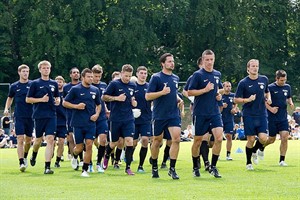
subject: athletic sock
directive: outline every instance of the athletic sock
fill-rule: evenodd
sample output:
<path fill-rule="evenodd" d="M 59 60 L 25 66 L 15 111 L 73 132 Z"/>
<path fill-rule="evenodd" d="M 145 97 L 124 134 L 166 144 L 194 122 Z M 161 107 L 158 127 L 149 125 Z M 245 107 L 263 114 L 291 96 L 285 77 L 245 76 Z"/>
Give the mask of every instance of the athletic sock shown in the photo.
<path fill-rule="evenodd" d="M 219 156 L 219 155 L 212 154 L 214 155 L 212 155 L 211 166 L 215 167 L 217 163 Z"/>
<path fill-rule="evenodd" d="M 284 161 L 285 160 L 285 156 L 281 156 L 280 154 L 280 161 L 278 162 Z"/>
<path fill-rule="evenodd" d="M 249 165 L 247 164 L 252 164 L 251 159 L 253 150 L 251 149 L 253 148 L 250 148 L 246 147 L 246 155 L 247 163 L 245 164 Z"/>
<path fill-rule="evenodd" d="M 116 150 L 115 155 L 116 153 L 115 157 L 115 161 L 118 161 L 116 162 L 120 161 L 120 158 L 122 153 L 122 149 L 116 148 Z M 126 157 L 126 159 L 127 159 L 127 158 Z"/>
<path fill-rule="evenodd" d="M 32 154 L 32 158 L 35 159 L 36 159 L 38 152 L 34 152 L 33 150 Z"/>
<path fill-rule="evenodd" d="M 202 156 L 204 163 L 205 163 L 210 160 L 208 160 L 209 151 L 208 142 L 206 141 L 202 141 L 200 148 L 200 153 Z"/>
<path fill-rule="evenodd" d="M 57 156 L 56 159 L 56 163 L 59 163 L 61 159 L 62 158 Z"/>
<path fill-rule="evenodd" d="M 229 157 L 231 153 L 230 151 L 227 151 L 226 156 Z"/>
<path fill-rule="evenodd" d="M 158 169 L 157 162 L 158 159 L 153 159 L 152 157 L 152 169 Z"/>
<path fill-rule="evenodd" d="M 24 152 L 24 158 L 27 158 L 28 154 L 28 152 Z"/>
<path fill-rule="evenodd" d="M 45 162 L 45 169 L 50 169 L 50 163 L 52 162 Z"/>
<path fill-rule="evenodd" d="M 78 159 L 78 155 L 74 154 L 76 153 L 74 151 L 73 154 L 74 159 Z"/>
<path fill-rule="evenodd" d="M 140 159 L 139 164 L 139 166 L 143 166 L 144 162 L 145 159 L 147 154 L 148 148 L 146 147 L 141 147 L 139 154 Z"/>
<path fill-rule="evenodd" d="M 83 160 L 83 151 L 78 154 L 78 155 L 80 159 L 80 162 L 84 161 Z"/>
<path fill-rule="evenodd" d="M 166 162 L 169 157 L 170 146 L 166 145 L 164 151 L 163 162 L 166 163 Z"/>
<path fill-rule="evenodd" d="M 258 149 L 262 148 L 264 146 L 258 141 L 260 140 L 257 140 L 253 148 L 252 147 L 252 152 L 255 153 L 256 153 Z"/>
<path fill-rule="evenodd" d="M 109 143 L 106 147 L 106 154 L 105 155 L 106 159 L 109 159 L 111 155 L 112 150 L 114 150 L 110 147 Z"/>
<path fill-rule="evenodd" d="M 88 171 L 89 163 L 83 163 L 82 170 L 83 171 Z"/>
<path fill-rule="evenodd" d="M 24 158 L 20 158 L 19 161 L 20 166 L 22 164 L 24 164 Z"/>
<path fill-rule="evenodd" d="M 199 168 L 200 167 L 199 164 L 200 156 L 194 157 L 192 155 L 193 165 L 193 169 Z"/>
<path fill-rule="evenodd" d="M 127 146 L 125 151 L 126 165 L 126 170 L 129 169 L 131 164 L 132 160 L 133 146 Z"/>
<path fill-rule="evenodd" d="M 105 150 L 105 146 L 101 146 L 101 144 L 98 149 L 98 150 L 97 164 L 100 164 L 103 156 L 104 156 Z"/>
<path fill-rule="evenodd" d="M 176 161 L 176 159 L 170 159 L 170 168 L 171 170 L 175 169 Z"/>

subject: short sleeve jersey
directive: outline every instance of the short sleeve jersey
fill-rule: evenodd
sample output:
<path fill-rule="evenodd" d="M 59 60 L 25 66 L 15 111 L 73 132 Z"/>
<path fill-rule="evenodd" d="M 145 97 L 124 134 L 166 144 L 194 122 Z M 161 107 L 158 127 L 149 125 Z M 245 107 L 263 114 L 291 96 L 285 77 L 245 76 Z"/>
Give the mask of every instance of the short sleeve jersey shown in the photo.
<path fill-rule="evenodd" d="M 59 94 L 57 82 L 51 79 L 50 79 L 46 81 L 40 78 L 33 81 L 28 91 L 27 96 L 28 97 L 37 98 L 41 98 L 45 95 L 48 94 L 49 100 L 48 102 L 44 102 L 34 103 L 33 106 L 33 117 L 34 119 L 55 118 L 56 116 L 56 107 L 54 103 L 54 99 L 55 97 L 59 97 Z"/>
<path fill-rule="evenodd" d="M 103 94 L 107 86 L 108 85 L 104 82 L 100 82 L 99 84 L 92 84 L 99 89 L 100 95 L 100 101 L 101 99 Z M 97 121 L 105 120 L 106 118 L 105 103 L 104 101 L 101 101 L 101 111 L 99 117 Z"/>
<path fill-rule="evenodd" d="M 149 86 L 147 90 L 147 93 L 158 92 L 162 90 L 163 90 L 164 86 L 170 87 L 170 93 L 166 95 L 161 96 L 158 98 L 153 100 L 153 105 L 154 103 L 152 118 L 155 120 L 163 120 L 176 118 L 180 117 L 179 112 L 179 110 L 177 104 L 177 100 L 178 88 L 179 78 L 177 75 L 173 74 L 169 75 L 162 73 L 164 72 L 159 72 L 157 73 L 152 75 L 151 80 L 150 78 Z"/>
<path fill-rule="evenodd" d="M 77 85 L 78 84 L 73 84 L 70 82 L 71 83 L 66 83 L 68 84 L 64 85 L 63 90 L 63 97 L 66 97 L 70 90 L 73 86 Z M 67 110 L 67 115 L 68 125 L 70 120 L 71 120 L 72 114 L 72 109 L 68 109 L 67 107 L 66 112 Z"/>
<path fill-rule="evenodd" d="M 118 101 L 112 101 L 110 105 L 110 116 L 109 120 L 112 121 L 117 122 L 134 120 L 131 101 L 132 97 L 134 97 L 134 93 L 136 86 L 136 84 L 132 82 L 127 83 L 123 83 L 121 79 L 116 79 L 118 80 L 111 81 L 107 87 L 103 95 L 118 96 L 125 93 L 126 97 L 126 98 L 124 102 Z"/>
<path fill-rule="evenodd" d="M 282 86 L 278 86 L 275 82 L 268 85 L 271 96 L 272 102 L 271 106 L 273 107 L 277 107 L 279 108 L 277 113 L 275 114 L 274 114 L 269 111 L 268 112 L 268 120 L 271 121 L 283 121 L 287 120 L 287 99 L 291 98 L 292 94 L 291 93 L 291 89 L 290 85 L 286 84 Z"/>
<path fill-rule="evenodd" d="M 14 115 L 15 117 L 26 118 L 31 118 L 32 116 L 33 108 L 32 104 L 26 103 L 26 96 L 32 82 L 30 79 L 27 83 L 21 83 L 18 81 L 12 84 L 9 89 L 8 97 L 13 98 L 14 98 L 15 107 L 14 111 Z"/>
<path fill-rule="evenodd" d="M 216 70 L 211 71 L 213 72 L 208 72 L 204 69 L 202 68 L 195 72 L 192 76 L 192 78 L 188 88 L 188 90 L 197 90 L 204 89 L 209 82 L 214 84 L 214 89 L 208 92 L 198 96 L 195 96 L 193 111 L 193 115 L 215 115 L 220 114 L 219 106 L 217 101 L 216 98 L 217 93 L 219 88 L 223 88 L 221 80 L 221 73 Z"/>
<path fill-rule="evenodd" d="M 85 103 L 85 109 L 83 110 L 76 109 L 72 109 L 71 126 L 76 127 L 80 127 L 95 126 L 95 122 L 91 120 L 90 121 L 90 117 L 96 113 L 96 105 L 100 105 L 101 104 L 100 99 L 100 93 L 98 88 L 92 85 L 89 86 L 91 87 L 85 87 L 80 83 L 79 85 L 73 86 L 65 98 L 65 101 L 69 102 L 73 104 Z"/>
<path fill-rule="evenodd" d="M 135 119 L 135 124 L 145 124 L 150 123 L 152 116 L 151 105 L 151 101 L 146 101 L 145 96 L 149 83 L 146 83 L 142 85 L 136 83 L 137 86 L 135 90 L 135 96 L 137 103 L 137 108 L 141 110 L 141 116 Z"/>
<path fill-rule="evenodd" d="M 59 106 L 56 106 L 57 122 L 57 126 L 66 126 L 66 109 L 67 108 L 63 107 L 62 102 L 63 104 L 63 92 L 59 92 L 60 98 L 60 102 Z"/>
<path fill-rule="evenodd" d="M 222 121 L 225 122 L 233 122 L 234 120 L 234 116 L 231 112 L 232 109 L 234 104 L 233 101 L 234 97 L 234 93 L 230 93 L 228 94 L 224 94 L 222 95 L 222 99 L 223 103 L 226 103 L 228 107 L 224 108 L 223 109 L 221 115 L 222 113 Z"/>
<path fill-rule="evenodd" d="M 268 80 L 267 76 L 259 75 L 257 79 L 255 80 L 250 79 L 248 76 L 243 79 L 239 82 L 235 96 L 237 98 L 248 98 L 252 95 L 256 94 L 256 98 L 254 101 L 246 103 L 243 106 L 242 113 L 243 111 L 243 116 L 267 116 L 267 113 L 265 103 L 265 93 L 269 93 L 268 84 Z"/>

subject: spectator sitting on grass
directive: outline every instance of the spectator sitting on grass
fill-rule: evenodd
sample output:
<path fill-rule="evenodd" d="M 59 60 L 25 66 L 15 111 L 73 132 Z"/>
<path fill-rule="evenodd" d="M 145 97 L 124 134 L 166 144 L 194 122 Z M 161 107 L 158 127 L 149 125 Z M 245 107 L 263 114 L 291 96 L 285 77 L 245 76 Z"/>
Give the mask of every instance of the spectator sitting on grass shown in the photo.
<path fill-rule="evenodd" d="M 4 130 L 2 129 L 0 129 L 0 148 L 4 148 L 8 147 L 8 143 L 9 137 L 8 135 L 4 134 Z"/>

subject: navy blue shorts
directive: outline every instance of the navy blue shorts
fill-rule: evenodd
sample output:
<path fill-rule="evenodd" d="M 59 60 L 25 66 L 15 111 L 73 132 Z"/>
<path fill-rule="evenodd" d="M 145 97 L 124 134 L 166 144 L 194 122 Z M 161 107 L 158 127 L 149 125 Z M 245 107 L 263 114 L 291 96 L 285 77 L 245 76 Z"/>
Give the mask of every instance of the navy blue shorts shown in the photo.
<path fill-rule="evenodd" d="M 135 133 L 135 127 L 134 120 L 129 120 L 131 121 L 127 121 L 117 122 L 111 121 L 110 124 L 109 141 L 112 142 L 117 142 L 119 139 L 119 137 L 124 137 L 122 138 L 129 137 L 133 137 Z"/>
<path fill-rule="evenodd" d="M 289 127 L 288 120 L 283 120 L 285 121 L 270 121 L 268 122 L 269 136 L 274 137 L 281 131 L 289 131 Z"/>
<path fill-rule="evenodd" d="M 248 136 L 254 136 L 260 134 L 258 133 L 263 133 L 267 134 L 268 132 L 268 126 L 267 117 L 265 116 L 257 116 L 253 117 L 248 116 L 244 116 L 243 118 L 244 126 L 245 135 Z"/>
<path fill-rule="evenodd" d="M 106 119 L 98 121 L 96 123 L 96 137 L 97 137 L 101 134 L 108 134 L 108 124 Z"/>
<path fill-rule="evenodd" d="M 55 137 L 61 138 L 65 138 L 67 134 L 67 127 L 65 126 L 57 126 Z"/>
<path fill-rule="evenodd" d="M 55 135 L 56 127 L 56 122 L 57 124 L 56 117 L 54 118 L 36 119 L 34 121 L 35 124 L 36 138 L 39 138 L 43 136 L 44 133 L 46 135 L 44 136 L 51 135 Z"/>
<path fill-rule="evenodd" d="M 225 135 L 226 134 L 233 134 L 234 122 L 233 121 L 231 122 L 223 122 L 223 126 L 224 125 L 223 127 Z"/>
<path fill-rule="evenodd" d="M 149 123 L 145 124 L 135 124 L 135 133 L 133 138 L 135 139 L 133 140 L 137 140 L 141 134 L 142 137 L 143 136 L 151 137 L 152 136 L 151 131 L 151 124 Z"/>
<path fill-rule="evenodd" d="M 33 130 L 34 124 L 34 120 L 33 122 L 32 118 L 22 118 L 16 117 L 15 120 L 15 129 L 16 135 L 24 135 L 24 134 L 29 137 L 32 137 Z"/>
<path fill-rule="evenodd" d="M 171 137 L 171 135 L 169 131 L 167 127 L 165 130 L 164 128 L 164 132 L 163 139 L 169 140 L 173 139 Z"/>
<path fill-rule="evenodd" d="M 74 131 L 75 143 L 78 144 L 82 144 L 84 141 L 84 139 L 88 139 L 93 140 L 95 139 L 96 126 L 86 126 L 88 127 L 84 126 L 86 127 L 74 127 Z"/>
<path fill-rule="evenodd" d="M 153 123 L 153 134 L 154 136 L 158 136 L 162 134 L 164 131 L 165 130 L 169 128 L 167 127 L 181 127 L 181 120 L 178 116 L 178 118 L 174 118 L 165 120 L 154 120 Z"/>
<path fill-rule="evenodd" d="M 197 115 L 193 116 L 193 121 L 195 128 L 195 136 L 202 136 L 206 133 L 211 129 L 219 127 L 223 127 L 223 123 L 221 118 L 221 114 L 217 114 L 219 115 Z"/>

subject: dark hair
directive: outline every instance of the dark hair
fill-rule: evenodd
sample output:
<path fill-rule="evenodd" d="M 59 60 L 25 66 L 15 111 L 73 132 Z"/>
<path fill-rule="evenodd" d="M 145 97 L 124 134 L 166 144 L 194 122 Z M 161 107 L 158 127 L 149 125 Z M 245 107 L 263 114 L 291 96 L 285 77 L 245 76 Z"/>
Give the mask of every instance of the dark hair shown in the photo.
<path fill-rule="evenodd" d="M 286 77 L 287 75 L 287 73 L 283 70 L 277 70 L 276 73 L 276 79 L 278 79 L 282 77 Z"/>
<path fill-rule="evenodd" d="M 202 57 L 201 56 L 197 59 L 197 63 L 198 67 L 200 65 L 202 65 Z"/>
<path fill-rule="evenodd" d="M 122 66 L 122 72 L 133 72 L 133 68 L 130 64 L 126 64 Z"/>
<path fill-rule="evenodd" d="M 174 56 L 170 53 L 164 53 L 159 59 L 160 63 L 164 63 L 165 62 L 167 57 L 172 57 Z"/>
<path fill-rule="evenodd" d="M 71 75 L 73 70 L 76 69 L 79 71 L 80 70 L 76 67 L 74 67 L 70 69 L 69 74 Z"/>
<path fill-rule="evenodd" d="M 92 70 L 88 68 L 87 68 L 83 69 L 83 71 L 81 72 L 81 76 L 84 77 L 85 77 L 86 73 L 92 73 Z"/>

